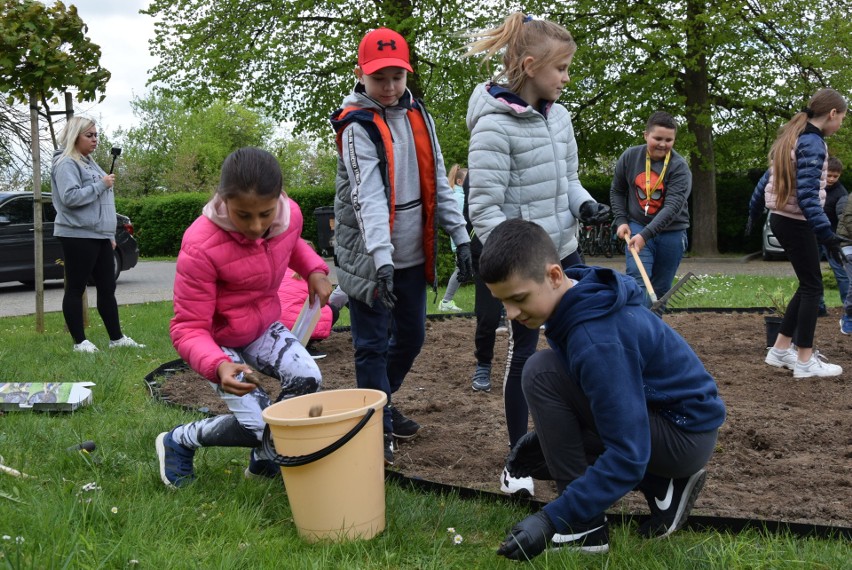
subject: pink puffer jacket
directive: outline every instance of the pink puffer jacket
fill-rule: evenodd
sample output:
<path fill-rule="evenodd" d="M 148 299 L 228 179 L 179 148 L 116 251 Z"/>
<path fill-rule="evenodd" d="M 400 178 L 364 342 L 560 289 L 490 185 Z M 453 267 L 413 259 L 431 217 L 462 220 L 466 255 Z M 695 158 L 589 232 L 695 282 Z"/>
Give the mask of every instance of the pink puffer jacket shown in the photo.
<path fill-rule="evenodd" d="M 291 331 L 308 296 L 308 284 L 296 271 L 288 270 L 287 274 L 282 281 L 278 290 L 278 294 L 281 306 L 281 312 L 280 321 Z M 316 326 L 310 338 L 314 340 L 321 340 L 326 338 L 331 334 L 333 314 L 330 306 L 326 305 L 321 308 L 321 314 Z"/>
<path fill-rule="evenodd" d="M 203 213 L 185 232 L 177 262 L 174 290 L 174 315 L 170 327 L 170 336 L 179 355 L 196 371 L 212 382 L 218 382 L 217 370 L 220 363 L 229 359 L 219 346 L 242 347 L 257 339 L 271 324 L 280 318 L 281 310 L 277 290 L 290 265 L 303 276 L 319 271 L 328 274 L 328 265 L 300 236 L 303 219 L 298 205 L 282 194 L 276 219 L 265 239 L 251 240 L 235 230 L 228 219 L 225 205 L 217 196 L 206 205 Z"/>

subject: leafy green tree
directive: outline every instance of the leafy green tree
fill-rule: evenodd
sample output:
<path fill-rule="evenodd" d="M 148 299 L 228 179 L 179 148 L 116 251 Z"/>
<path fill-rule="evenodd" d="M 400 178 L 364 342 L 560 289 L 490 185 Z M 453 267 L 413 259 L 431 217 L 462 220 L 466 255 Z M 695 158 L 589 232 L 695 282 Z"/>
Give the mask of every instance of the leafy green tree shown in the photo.
<path fill-rule="evenodd" d="M 540 2 L 532 4 L 573 32 L 580 46 L 573 63 L 572 103 L 580 148 L 594 148 L 596 153 L 583 158 L 613 157 L 630 144 L 639 144 L 646 117 L 659 108 L 679 116 L 684 124 L 676 147 L 688 156 L 693 174 L 693 252 L 704 255 L 717 253 L 715 173 L 718 168 L 729 170 L 766 166 L 766 155 L 779 125 L 790 118 L 820 86 L 830 86 L 849 94 L 852 78 L 846 71 L 852 43 L 852 28 L 848 19 L 837 16 L 848 12 L 849 1 L 836 2 L 829 10 L 818 9 L 814 3 L 791 0 L 760 3 L 749 0 L 684 0 L 673 2 L 602 3 L 591 0 Z"/>
<path fill-rule="evenodd" d="M 274 125 L 272 121 L 258 112 L 237 103 L 217 101 L 203 107 L 191 108 L 176 98 L 154 91 L 142 98 L 134 99 L 131 106 L 140 123 L 126 131 L 119 132 L 116 138 L 123 144 L 119 173 L 122 186 L 132 194 L 142 195 L 163 192 L 212 191 L 218 181 L 221 165 L 227 155 L 237 148 L 245 146 L 267 146 L 273 135 Z"/>
<path fill-rule="evenodd" d="M 763 166 L 777 128 L 819 87 L 827 84 L 848 94 L 852 80 L 847 70 L 852 40 L 848 0 L 838 0 L 828 10 L 806 0 L 777 0 L 768 4 L 747 0 L 678 0 L 670 2 L 600 2 L 596 0 L 528 1 L 523 11 L 561 23 L 575 35 L 579 48 L 572 67 L 572 81 L 565 102 L 574 116 L 583 169 L 593 173 L 610 173 L 615 159 L 628 145 L 640 143 L 645 120 L 656 109 L 666 109 L 682 119 L 677 148 L 689 158 L 693 174 L 693 251 L 705 255 L 717 252 L 715 175 L 718 155 L 725 170 Z M 164 82 L 168 90 L 193 104 L 229 97 L 263 106 L 274 119 L 295 121 L 297 130 L 328 134 L 327 117 L 351 88 L 358 40 L 367 30 L 384 24 L 401 32 L 413 46 L 415 71 L 409 84 L 416 95 L 423 94 L 441 129 L 441 141 L 447 162 L 466 162 L 467 135 L 464 123 L 467 101 L 474 84 L 490 74 L 459 54 L 464 41 L 458 33 L 497 25 L 514 7 L 514 3 L 497 1 L 473 4 L 452 0 L 396 0 L 368 3 L 342 3 L 331 0 L 272 1 L 250 6 L 238 0 L 154 0 L 145 12 L 160 19 L 152 49 L 161 61 L 151 79 Z"/>
<path fill-rule="evenodd" d="M 3 23 L 0 35 L 0 93 L 6 94 L 8 105 L 17 102 L 29 104 L 31 95 L 35 94 L 45 112 L 55 148 L 56 141 L 49 105 L 59 103 L 59 94 L 74 89 L 78 101 L 102 100 L 110 73 L 99 65 L 101 49 L 86 37 L 87 28 L 74 5 L 67 7 L 59 0 L 50 8 L 35 0 L 0 0 L 0 19 Z"/>

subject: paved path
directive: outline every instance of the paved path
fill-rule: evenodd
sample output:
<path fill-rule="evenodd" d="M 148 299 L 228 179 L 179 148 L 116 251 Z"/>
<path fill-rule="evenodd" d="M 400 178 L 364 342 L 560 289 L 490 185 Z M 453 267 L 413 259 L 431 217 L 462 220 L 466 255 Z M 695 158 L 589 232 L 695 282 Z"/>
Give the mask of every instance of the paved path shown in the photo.
<path fill-rule="evenodd" d="M 175 263 L 164 261 L 140 261 L 136 267 L 121 274 L 118 281 L 116 294 L 119 304 L 129 304 L 173 299 L 172 289 L 175 272 Z M 792 266 L 787 262 L 763 262 L 758 255 L 740 258 L 687 258 L 682 261 L 679 273 L 690 271 L 697 274 L 740 274 L 786 276 L 793 276 Z M 17 283 L 0 283 L 0 317 L 35 314 L 35 291 Z M 60 311 L 63 291 L 62 281 L 50 281 L 46 284 L 44 307 L 46 312 Z M 599 265 L 624 271 L 624 257 L 611 258 L 596 257 L 586 260 L 590 265 Z M 96 290 L 91 286 L 88 293 L 90 306 L 95 306 Z M 330 276 L 332 282 L 337 282 L 332 262 L 328 259 L 332 272 Z M 828 265 L 824 263 L 824 270 L 828 271 Z"/>

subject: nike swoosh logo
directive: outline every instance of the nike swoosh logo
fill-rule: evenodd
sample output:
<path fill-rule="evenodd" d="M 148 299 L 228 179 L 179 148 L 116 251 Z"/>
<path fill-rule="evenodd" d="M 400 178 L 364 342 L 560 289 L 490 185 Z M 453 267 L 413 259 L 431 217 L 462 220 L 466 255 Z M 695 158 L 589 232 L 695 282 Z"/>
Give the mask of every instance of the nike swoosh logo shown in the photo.
<path fill-rule="evenodd" d="M 656 505 L 660 510 L 665 511 L 670 508 L 673 496 L 673 481 L 671 478 L 667 490 L 665 497 L 662 501 L 655 497 L 655 501 Z"/>
<path fill-rule="evenodd" d="M 573 542 L 577 541 L 586 536 L 596 532 L 603 528 L 603 524 L 590 530 L 582 532 L 571 534 L 554 534 L 551 540 L 555 543 L 564 543 Z"/>

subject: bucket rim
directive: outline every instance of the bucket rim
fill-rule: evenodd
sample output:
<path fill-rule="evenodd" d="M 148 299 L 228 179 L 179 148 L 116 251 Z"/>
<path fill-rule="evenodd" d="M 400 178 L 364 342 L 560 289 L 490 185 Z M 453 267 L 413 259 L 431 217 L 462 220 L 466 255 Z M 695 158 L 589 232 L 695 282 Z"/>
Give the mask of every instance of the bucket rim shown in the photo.
<path fill-rule="evenodd" d="M 387 401 L 387 395 L 380 390 L 359 388 L 320 391 L 295 397 L 275 403 L 262 410 L 262 419 L 271 426 L 307 426 L 338 422 L 362 417 L 368 408 L 373 408 L 380 413 Z M 299 417 L 281 417 L 273 416 L 275 409 L 290 407 L 295 405 L 309 407 L 313 404 L 310 400 L 321 400 L 323 395 L 331 393 L 344 393 L 355 395 L 359 393 L 365 397 L 364 405 L 336 413 L 324 413 L 320 416 L 312 417 L 303 416 Z"/>

